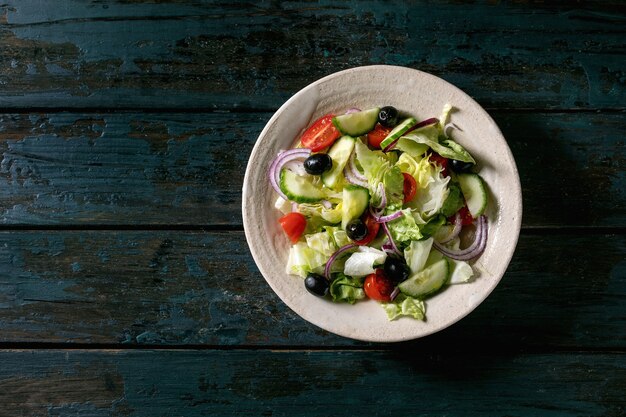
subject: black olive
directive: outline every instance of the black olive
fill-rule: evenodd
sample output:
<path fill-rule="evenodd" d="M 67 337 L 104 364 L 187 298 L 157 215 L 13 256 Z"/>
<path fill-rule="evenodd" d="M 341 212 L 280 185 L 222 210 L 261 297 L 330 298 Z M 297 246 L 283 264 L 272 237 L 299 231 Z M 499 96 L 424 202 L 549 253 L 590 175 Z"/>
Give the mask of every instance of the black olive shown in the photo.
<path fill-rule="evenodd" d="M 388 256 L 386 259 L 383 267 L 385 275 L 395 283 L 399 283 L 405 280 L 409 277 L 410 271 L 408 266 L 403 259 Z"/>
<path fill-rule="evenodd" d="M 347 224 L 346 229 L 346 233 L 348 237 L 354 241 L 358 241 L 364 239 L 368 233 L 368 229 L 366 224 L 362 220 L 358 219 L 354 219 Z"/>
<path fill-rule="evenodd" d="M 453 171 L 458 173 L 465 172 L 469 171 L 474 165 L 473 163 L 469 162 L 464 162 L 459 160 L 451 159 L 450 161 L 451 167 Z"/>
<path fill-rule="evenodd" d="M 328 294 L 329 288 L 329 284 L 325 277 L 318 274 L 313 273 L 309 273 L 305 279 L 304 283 L 306 288 L 308 292 L 316 296 L 323 297 Z"/>
<path fill-rule="evenodd" d="M 320 153 L 309 156 L 304 162 L 304 168 L 307 173 L 313 175 L 320 175 L 332 167 L 332 159 L 328 154 Z"/>
<path fill-rule="evenodd" d="M 382 126 L 389 127 L 393 127 L 397 125 L 398 121 L 399 114 L 396 108 L 391 106 L 385 106 L 379 110 L 378 121 Z"/>

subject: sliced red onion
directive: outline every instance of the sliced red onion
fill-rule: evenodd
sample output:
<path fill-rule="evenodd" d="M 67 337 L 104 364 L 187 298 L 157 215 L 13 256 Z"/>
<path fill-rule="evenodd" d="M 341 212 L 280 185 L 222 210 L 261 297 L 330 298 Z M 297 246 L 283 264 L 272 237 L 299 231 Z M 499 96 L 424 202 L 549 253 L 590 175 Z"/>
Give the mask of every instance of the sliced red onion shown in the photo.
<path fill-rule="evenodd" d="M 282 191 L 279 186 L 279 181 L 280 173 L 283 167 L 288 162 L 298 159 L 307 158 L 311 154 L 311 150 L 306 148 L 297 148 L 281 152 L 272 162 L 269 169 L 269 176 L 270 182 L 275 191 L 285 200 L 290 200 Z"/>
<path fill-rule="evenodd" d="M 439 119 L 435 117 L 433 117 L 424 120 L 411 127 L 405 134 L 409 134 L 408 133 L 423 127 L 439 123 Z"/>
<path fill-rule="evenodd" d="M 321 203 L 326 209 L 331 209 L 332 207 L 332 203 L 330 201 L 326 200 L 322 200 Z"/>
<path fill-rule="evenodd" d="M 349 168 L 351 171 L 354 177 L 362 181 L 367 181 L 367 177 L 365 175 L 361 174 L 357 167 L 356 168 L 355 157 L 356 153 L 353 151 L 350 157 L 349 162 Z"/>
<path fill-rule="evenodd" d="M 461 217 L 459 213 L 457 213 L 455 217 L 454 227 L 451 233 L 446 237 L 438 243 L 444 244 L 449 242 L 458 236 L 460 232 L 462 229 L 462 221 Z"/>
<path fill-rule="evenodd" d="M 488 236 L 488 226 L 486 216 L 480 216 L 478 220 L 477 231 L 474 241 L 469 247 L 461 250 L 453 250 L 446 247 L 435 241 L 432 245 L 444 255 L 452 259 L 465 261 L 473 259 L 479 256 L 485 249 Z"/>
<path fill-rule="evenodd" d="M 400 292 L 399 288 L 397 287 L 396 286 L 390 295 L 390 300 L 393 301 L 397 296 Z"/>
<path fill-rule="evenodd" d="M 294 202 L 292 202 L 291 206 L 292 212 L 297 212 L 298 210 L 298 204 Z"/>
<path fill-rule="evenodd" d="M 459 127 L 454 124 L 455 123 L 450 122 L 443 127 L 443 132 L 446 137 L 449 137 L 449 134 L 447 133 L 449 129 L 455 129 L 460 130 Z"/>
<path fill-rule="evenodd" d="M 402 255 L 402 254 L 396 245 L 388 228 L 386 223 L 382 223 L 382 226 L 389 240 L 389 243 L 394 253 L 398 255 Z"/>
<path fill-rule="evenodd" d="M 331 256 L 327 262 L 325 267 L 324 274 L 327 280 L 330 280 L 330 273 L 331 267 L 334 262 L 339 256 L 345 252 L 358 246 L 359 245 L 353 244 L 349 244 L 340 248 L 332 255 Z"/>
<path fill-rule="evenodd" d="M 400 137 L 396 139 L 391 143 L 383 149 L 383 152 L 387 152 L 392 150 L 396 145 L 400 138 Z"/>
<path fill-rule="evenodd" d="M 350 167 L 346 167 L 343 172 L 346 179 L 346 180 L 352 184 L 367 188 L 368 184 L 366 181 L 361 180 L 354 176 L 353 172 L 348 168 Z"/>
<path fill-rule="evenodd" d="M 283 168 L 287 169 L 291 171 L 300 176 L 303 176 L 307 174 L 306 170 L 304 168 L 303 162 L 299 160 L 290 160 L 283 165 Z"/>
<path fill-rule="evenodd" d="M 386 206 L 387 202 L 386 199 L 386 195 L 384 187 L 384 183 L 380 182 L 377 188 L 377 192 L 380 196 L 381 201 L 380 201 L 379 205 L 375 206 L 374 207 L 382 211 Z"/>
<path fill-rule="evenodd" d="M 370 212 L 378 224 L 379 223 L 385 223 L 396 219 L 402 216 L 403 214 L 402 210 L 399 210 L 389 215 L 383 216 L 380 212 L 374 211 L 374 210 L 370 208 Z"/>
<path fill-rule="evenodd" d="M 360 112 L 361 110 L 359 108 L 353 107 L 349 109 L 345 112 L 345 114 L 349 114 L 357 112 Z"/>

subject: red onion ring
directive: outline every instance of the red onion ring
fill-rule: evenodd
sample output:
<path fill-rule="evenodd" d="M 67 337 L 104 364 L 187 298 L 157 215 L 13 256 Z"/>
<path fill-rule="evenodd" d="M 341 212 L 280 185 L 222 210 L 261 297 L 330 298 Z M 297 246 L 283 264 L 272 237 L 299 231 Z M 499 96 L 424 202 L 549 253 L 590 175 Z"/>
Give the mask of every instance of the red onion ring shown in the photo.
<path fill-rule="evenodd" d="M 402 255 L 402 254 L 396 245 L 388 228 L 386 223 L 382 223 L 382 226 L 389 240 L 389 244 L 390 244 L 392 248 L 394 253 L 398 255 Z"/>
<path fill-rule="evenodd" d="M 404 133 L 404 135 L 405 135 L 415 130 L 420 128 L 438 123 L 439 123 L 439 119 L 437 118 L 430 118 L 420 122 L 413 126 Z M 402 136 L 400 136 L 386 147 L 383 150 L 383 152 L 387 152 L 393 149 L 396 145 L 399 140 Z"/>
<path fill-rule="evenodd" d="M 458 236 L 460 232 L 462 229 L 462 221 L 461 217 L 459 213 L 457 213 L 455 217 L 454 227 L 451 233 L 446 237 L 438 243 L 444 244 L 449 242 Z"/>
<path fill-rule="evenodd" d="M 488 226 L 486 216 L 479 216 L 477 233 L 473 243 L 467 248 L 460 250 L 455 250 L 449 249 L 434 240 L 433 246 L 444 255 L 452 259 L 465 261 L 473 259 L 479 256 L 485 249 L 488 236 Z"/>
<path fill-rule="evenodd" d="M 348 244 L 340 248 L 334 253 L 331 256 L 327 262 L 325 267 L 324 274 L 325 278 L 330 281 L 330 270 L 332 265 L 339 255 L 349 250 L 357 247 L 358 245 L 354 244 Z"/>
<path fill-rule="evenodd" d="M 360 112 L 361 110 L 359 108 L 353 107 L 349 109 L 345 112 L 345 114 L 349 114 L 357 112 Z"/>
<path fill-rule="evenodd" d="M 354 177 L 362 181 L 367 181 L 367 177 L 365 175 L 361 174 L 357 167 L 356 168 L 355 159 L 355 152 L 353 151 L 349 159 L 349 168 L 351 171 Z"/>
<path fill-rule="evenodd" d="M 381 181 L 378 185 L 376 192 L 380 195 L 381 200 L 378 206 L 372 206 L 382 211 L 386 206 L 387 202 L 386 199 L 386 195 L 384 187 L 384 185 Z"/>
<path fill-rule="evenodd" d="M 326 200 L 322 200 L 321 203 L 326 209 L 331 209 L 332 207 L 332 203 L 330 201 Z"/>
<path fill-rule="evenodd" d="M 450 122 L 444 126 L 442 130 L 443 130 L 444 135 L 448 138 L 449 136 L 447 132 L 450 129 L 455 129 L 460 130 L 459 127 L 454 124 L 455 123 Z"/>
<path fill-rule="evenodd" d="M 311 150 L 306 148 L 297 148 L 281 152 L 272 162 L 269 169 L 269 177 L 271 185 L 281 198 L 288 200 L 290 199 L 282 192 L 279 186 L 279 181 L 280 173 L 283 167 L 287 162 L 307 157 L 311 154 Z"/>
<path fill-rule="evenodd" d="M 399 210 L 389 215 L 383 216 L 382 214 L 382 210 L 378 211 L 375 210 L 370 207 L 370 212 L 372 216 L 373 216 L 377 223 L 385 223 L 396 219 L 402 216 L 403 214 L 402 210 Z"/>
<path fill-rule="evenodd" d="M 292 212 L 297 212 L 298 210 L 298 204 L 294 202 L 292 202 L 291 206 Z"/>
<path fill-rule="evenodd" d="M 390 295 L 390 301 L 393 301 L 397 296 L 400 292 L 399 288 L 396 286 Z"/>
<path fill-rule="evenodd" d="M 347 181 L 354 185 L 357 185 L 362 187 L 367 188 L 368 184 L 366 181 L 363 181 L 354 176 L 353 172 L 348 168 L 350 167 L 346 167 L 343 172 L 345 177 Z"/>

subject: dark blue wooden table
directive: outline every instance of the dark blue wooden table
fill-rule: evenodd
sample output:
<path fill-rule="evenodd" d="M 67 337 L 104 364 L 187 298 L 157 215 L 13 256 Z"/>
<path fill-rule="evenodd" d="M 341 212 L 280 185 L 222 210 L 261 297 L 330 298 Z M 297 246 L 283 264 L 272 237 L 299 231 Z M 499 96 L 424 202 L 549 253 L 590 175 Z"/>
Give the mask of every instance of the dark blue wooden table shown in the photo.
<path fill-rule="evenodd" d="M 487 2 L 232 2 L 160 0 L 8 0 L 0 4 L 0 416 L 351 416 L 374 415 L 451 416 L 624 416 L 626 412 L 626 7 L 623 1 Z M 260 131 L 276 109 L 299 89 L 329 73 L 355 66 L 381 63 L 401 65 L 430 72 L 459 86 L 482 104 L 499 124 L 516 158 L 524 192 L 523 229 L 511 266 L 493 294 L 471 316 L 433 336 L 394 345 L 361 343 L 335 336 L 302 321 L 275 296 L 258 271 L 246 246 L 241 217 L 241 189 L 246 160 Z"/>

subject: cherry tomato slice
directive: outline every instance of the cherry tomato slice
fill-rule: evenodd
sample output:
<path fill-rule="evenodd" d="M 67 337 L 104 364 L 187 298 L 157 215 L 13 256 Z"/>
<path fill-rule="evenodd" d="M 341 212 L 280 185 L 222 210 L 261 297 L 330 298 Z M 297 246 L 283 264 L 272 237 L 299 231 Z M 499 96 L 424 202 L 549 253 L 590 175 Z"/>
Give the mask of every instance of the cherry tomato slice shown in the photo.
<path fill-rule="evenodd" d="M 407 173 L 403 173 L 404 180 L 403 189 L 404 196 L 403 203 L 406 203 L 412 200 L 415 196 L 417 189 L 417 183 L 413 176 Z"/>
<path fill-rule="evenodd" d="M 328 114 L 315 121 L 304 133 L 301 138 L 301 142 L 303 146 L 310 149 L 314 152 L 317 152 L 332 145 L 341 135 L 339 131 L 332 122 L 334 115 L 332 114 Z"/>
<path fill-rule="evenodd" d="M 389 127 L 385 127 L 378 123 L 377 123 L 374 129 L 367 134 L 368 139 L 368 143 L 371 147 L 376 148 L 380 148 L 381 143 L 393 128 Z"/>
<path fill-rule="evenodd" d="M 467 225 L 472 224 L 474 220 L 473 217 L 466 206 L 464 206 L 458 211 L 461 216 L 462 221 L 462 225 Z"/>
<path fill-rule="evenodd" d="M 368 213 L 363 220 L 367 227 L 368 231 L 367 236 L 363 239 L 358 241 L 354 241 L 355 244 L 360 245 L 366 245 L 370 243 L 377 235 L 379 231 L 380 227 L 380 223 L 376 222 L 373 216 Z"/>
<path fill-rule="evenodd" d="M 433 152 L 430 156 L 430 160 L 443 167 L 442 174 L 445 177 L 449 176 L 448 165 L 449 160 L 447 158 L 443 157 L 438 154 Z"/>
<path fill-rule="evenodd" d="M 376 272 L 367 276 L 364 282 L 364 292 L 369 298 L 380 301 L 391 301 L 391 294 L 394 289 L 394 285 L 385 275 L 382 269 L 376 269 Z"/>
<path fill-rule="evenodd" d="M 306 220 L 305 216 L 300 213 L 294 212 L 290 212 L 280 218 L 279 222 L 292 243 L 297 243 L 304 231 L 306 227 Z"/>

